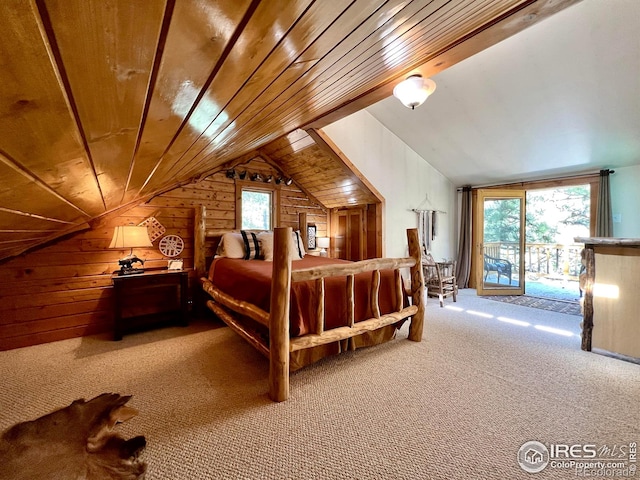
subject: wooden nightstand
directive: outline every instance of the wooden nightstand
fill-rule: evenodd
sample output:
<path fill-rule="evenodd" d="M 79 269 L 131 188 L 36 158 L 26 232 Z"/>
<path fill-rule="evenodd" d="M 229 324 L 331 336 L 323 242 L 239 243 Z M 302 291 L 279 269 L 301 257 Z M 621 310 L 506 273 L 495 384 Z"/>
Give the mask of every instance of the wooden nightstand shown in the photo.
<path fill-rule="evenodd" d="M 111 277 L 114 288 L 114 340 L 121 340 L 124 333 L 146 325 L 156 324 L 162 321 L 176 321 L 185 327 L 188 323 L 188 280 L 189 270 L 148 269 L 141 274 L 125 275 L 121 276 L 115 274 Z"/>

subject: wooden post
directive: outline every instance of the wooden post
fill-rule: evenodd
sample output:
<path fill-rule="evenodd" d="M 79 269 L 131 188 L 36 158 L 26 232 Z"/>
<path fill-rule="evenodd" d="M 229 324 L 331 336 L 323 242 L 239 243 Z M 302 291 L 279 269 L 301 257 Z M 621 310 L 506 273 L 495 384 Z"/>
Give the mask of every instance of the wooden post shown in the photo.
<path fill-rule="evenodd" d="M 316 288 L 316 294 L 318 301 L 316 308 L 316 322 L 315 329 L 314 333 L 318 334 L 322 334 L 324 331 L 325 309 L 325 287 L 324 278 L 319 278 L 315 280 Z"/>
<path fill-rule="evenodd" d="M 371 293 L 371 307 L 372 313 L 374 318 L 380 318 L 379 297 L 379 292 L 381 277 L 379 270 L 374 270 L 373 273 Z"/>
<path fill-rule="evenodd" d="M 289 323 L 291 276 L 291 265 L 290 248 L 292 232 L 291 227 L 280 227 L 274 229 L 274 251 L 272 281 L 270 303 L 270 326 L 269 331 L 270 347 L 269 394 L 271 399 L 279 402 L 287 400 L 289 396 L 289 362 L 290 358 L 289 337 Z"/>
<path fill-rule="evenodd" d="M 205 245 L 206 217 L 206 208 L 203 204 L 195 208 L 194 230 L 194 265 L 196 272 L 196 280 L 207 274 L 206 273 Z"/>
<path fill-rule="evenodd" d="M 424 277 L 422 267 L 422 257 L 418 233 L 417 229 L 407 229 L 407 236 L 410 256 L 416 260 L 415 265 L 410 269 L 411 283 L 411 292 L 413 305 L 418 307 L 418 312 L 412 318 L 408 338 L 413 341 L 420 342 L 422 338 L 425 311 L 424 300 Z"/>
<path fill-rule="evenodd" d="M 396 292 L 396 311 L 400 312 L 404 307 L 404 294 L 405 290 L 402 276 L 401 275 L 400 269 L 394 269 L 394 280 Z"/>
<path fill-rule="evenodd" d="M 592 351 L 593 312 L 593 286 L 595 279 L 595 256 L 593 247 L 585 246 L 586 278 L 585 286 L 584 290 L 583 309 L 582 336 L 581 349 L 585 351 Z"/>
<path fill-rule="evenodd" d="M 354 282 L 355 278 L 353 274 L 349 274 L 346 279 L 347 303 L 347 325 L 352 328 L 354 324 L 355 312 L 355 307 Z"/>

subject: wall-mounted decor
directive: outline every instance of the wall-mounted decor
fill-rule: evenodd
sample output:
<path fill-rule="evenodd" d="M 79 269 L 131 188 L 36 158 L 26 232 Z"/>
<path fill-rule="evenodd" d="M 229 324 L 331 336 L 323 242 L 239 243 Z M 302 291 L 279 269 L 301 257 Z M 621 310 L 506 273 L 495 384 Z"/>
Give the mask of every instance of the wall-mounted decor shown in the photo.
<path fill-rule="evenodd" d="M 312 250 L 316 249 L 316 237 L 317 229 L 316 225 L 308 225 L 307 228 L 307 246 L 308 250 Z"/>
<path fill-rule="evenodd" d="M 165 227 L 153 216 L 146 219 L 142 222 L 137 225 L 141 226 L 145 226 L 147 227 L 150 240 L 153 242 L 162 236 L 166 231 Z"/>
<path fill-rule="evenodd" d="M 174 257 L 182 253 L 184 246 L 184 241 L 180 236 L 176 235 L 168 235 L 163 237 L 159 244 L 159 249 L 162 254 L 167 257 Z"/>
<path fill-rule="evenodd" d="M 226 170 L 225 176 L 230 179 L 237 179 L 243 180 L 248 179 L 255 182 L 260 182 L 269 183 L 273 182 L 278 185 L 282 184 L 289 186 L 293 183 L 293 179 L 289 177 L 285 177 L 281 173 L 274 177 L 273 175 L 264 175 L 259 172 L 250 173 L 246 170 L 237 172 L 234 168 Z"/>

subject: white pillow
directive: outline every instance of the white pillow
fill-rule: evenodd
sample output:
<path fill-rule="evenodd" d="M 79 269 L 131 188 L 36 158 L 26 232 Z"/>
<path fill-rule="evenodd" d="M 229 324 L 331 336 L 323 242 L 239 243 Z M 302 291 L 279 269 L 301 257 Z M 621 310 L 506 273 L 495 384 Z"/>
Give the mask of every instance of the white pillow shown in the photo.
<path fill-rule="evenodd" d="M 274 239 L 273 232 L 263 232 L 257 235 L 260 242 L 260 247 L 264 261 L 273 261 L 274 245 Z M 301 236 L 299 242 L 298 241 L 295 232 L 293 232 L 290 245 L 290 256 L 291 260 L 301 260 L 299 249 L 300 248 L 304 256 L 304 249 L 301 238 Z M 298 248 L 298 243 L 301 245 Z"/>
<path fill-rule="evenodd" d="M 244 242 L 241 233 L 227 233 L 223 235 L 219 246 L 217 254 L 224 257 L 240 259 L 244 258 L 245 254 Z"/>

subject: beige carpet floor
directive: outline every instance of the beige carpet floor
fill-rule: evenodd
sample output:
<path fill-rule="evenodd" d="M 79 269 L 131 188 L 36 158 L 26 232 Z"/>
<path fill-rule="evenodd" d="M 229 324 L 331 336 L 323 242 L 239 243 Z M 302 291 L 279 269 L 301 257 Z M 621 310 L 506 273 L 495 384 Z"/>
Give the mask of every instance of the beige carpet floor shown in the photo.
<path fill-rule="evenodd" d="M 111 342 L 107 336 L 93 336 L 0 353 L 0 429 L 44 414 L 82 397 L 89 398 L 104 391 L 133 395 L 130 405 L 140 410 L 140 415 L 119 428 L 127 435 L 145 434 L 149 444 L 142 457 L 149 463 L 147 480 L 242 479 L 454 479 L 575 478 L 575 471 L 549 467 L 539 474 L 526 474 L 517 464 L 517 451 L 525 441 L 536 440 L 545 443 L 620 445 L 640 441 L 640 365 L 579 350 L 579 317 L 491 301 L 477 297 L 474 290 L 462 290 L 457 304 L 447 299 L 445 309 L 429 299 L 423 343 L 406 341 L 406 325 L 395 340 L 382 346 L 350 352 L 304 369 L 291 376 L 291 400 L 277 405 L 266 397 L 268 368 L 266 360 L 232 332 L 215 322 L 197 321 L 187 328 L 171 327 L 127 336 L 120 342 Z"/>

